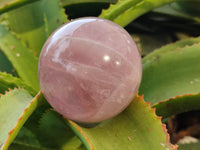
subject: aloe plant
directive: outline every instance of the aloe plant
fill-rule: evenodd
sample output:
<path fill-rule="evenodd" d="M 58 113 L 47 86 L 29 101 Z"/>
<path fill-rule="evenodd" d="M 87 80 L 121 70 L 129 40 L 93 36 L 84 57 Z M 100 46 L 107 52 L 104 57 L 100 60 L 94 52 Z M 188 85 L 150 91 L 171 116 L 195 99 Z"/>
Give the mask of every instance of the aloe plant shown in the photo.
<path fill-rule="evenodd" d="M 147 150 L 178 149 L 183 150 L 188 148 L 198 150 L 200 142 L 179 145 L 170 143 L 170 137 L 167 131 L 166 124 L 170 119 L 179 114 L 190 111 L 200 110 L 200 63 L 199 59 L 200 55 L 200 50 L 199 26 L 199 15 L 195 15 L 189 11 L 190 7 L 184 7 L 193 3 L 188 0 L 98 0 L 11 0 L 2 0 L 0 3 L 0 110 L 0 149 L 3 150 L 110 150 Z M 40 90 L 37 73 L 38 65 L 38 58 L 41 50 L 45 42 L 52 32 L 64 23 L 69 22 L 71 16 L 77 17 L 82 16 L 78 9 L 71 9 L 69 8 L 84 8 L 85 15 L 88 12 L 97 17 L 108 19 L 127 29 L 137 43 L 141 53 L 144 56 L 142 60 L 143 66 L 143 75 L 141 84 L 138 93 L 127 108 L 121 113 L 113 118 L 88 127 L 64 118 L 59 114 L 48 104 Z M 159 33 L 161 27 L 170 28 L 170 33 L 164 32 L 161 36 L 166 35 L 165 40 L 160 40 Z M 182 30 L 179 21 L 189 22 Z M 142 31 L 142 33 L 131 33 L 132 28 Z M 200 0 L 194 0 L 193 5 L 200 4 Z M 94 7 L 92 13 L 89 10 L 92 3 Z M 149 26 L 151 25 L 156 26 L 154 32 Z M 155 32 L 159 32 L 158 37 L 155 36 Z M 163 18 L 156 21 L 156 17 Z M 192 36 L 193 31 L 195 31 L 195 37 Z M 196 7 L 195 12 L 200 9 Z M 171 20 L 176 21 L 171 24 Z M 147 41 L 151 39 L 152 43 Z M 102 9 L 101 13 L 98 9 Z M 163 45 L 167 43 L 171 44 Z"/>

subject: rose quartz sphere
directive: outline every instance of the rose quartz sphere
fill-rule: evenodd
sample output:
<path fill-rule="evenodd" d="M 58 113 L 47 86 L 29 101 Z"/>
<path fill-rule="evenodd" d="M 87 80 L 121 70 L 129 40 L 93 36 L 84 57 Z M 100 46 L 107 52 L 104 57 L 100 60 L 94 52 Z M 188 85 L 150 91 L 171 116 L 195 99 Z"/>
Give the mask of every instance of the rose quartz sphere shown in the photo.
<path fill-rule="evenodd" d="M 65 117 L 78 122 L 91 123 L 103 121 L 117 115 L 126 108 L 133 99 L 137 91 L 141 81 L 142 71 L 141 57 L 137 47 L 131 36 L 120 26 L 110 21 L 103 19 L 92 17 L 77 19 L 63 25 L 54 32 L 47 40 L 42 50 L 39 61 L 39 80 L 41 89 L 46 99 L 55 110 Z"/>

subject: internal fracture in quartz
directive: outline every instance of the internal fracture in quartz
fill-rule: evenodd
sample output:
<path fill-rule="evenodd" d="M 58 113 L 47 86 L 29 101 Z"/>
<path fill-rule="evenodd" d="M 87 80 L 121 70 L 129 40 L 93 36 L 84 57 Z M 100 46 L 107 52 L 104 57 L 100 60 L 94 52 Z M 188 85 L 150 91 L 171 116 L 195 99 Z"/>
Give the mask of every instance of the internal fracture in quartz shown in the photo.
<path fill-rule="evenodd" d="M 126 108 L 132 100 L 138 89 L 141 80 L 142 72 L 141 57 L 135 43 L 127 32 L 122 28 L 113 22 L 103 19 L 92 17 L 77 19 L 58 28 L 49 38 L 46 42 L 41 53 L 39 63 L 39 78 L 41 89 L 47 100 L 55 110 L 67 118 L 75 121 L 88 123 L 97 122 L 108 119 L 118 114 Z"/>

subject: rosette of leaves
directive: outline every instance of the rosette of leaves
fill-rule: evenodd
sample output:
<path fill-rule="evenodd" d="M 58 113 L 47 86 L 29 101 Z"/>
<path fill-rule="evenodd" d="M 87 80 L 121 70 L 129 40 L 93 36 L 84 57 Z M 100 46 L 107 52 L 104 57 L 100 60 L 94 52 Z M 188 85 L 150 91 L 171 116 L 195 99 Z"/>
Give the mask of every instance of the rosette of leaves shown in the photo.
<path fill-rule="evenodd" d="M 166 122 L 171 116 L 195 110 L 200 110 L 200 59 L 200 38 L 187 33 L 194 33 L 199 36 L 199 16 L 188 10 L 191 7 L 184 7 L 190 4 L 188 0 L 188 4 L 182 3 L 177 3 L 184 0 L 104 0 L 11 0 L 1 0 L 0 5 L 0 91 L 0 149 L 3 150 L 101 150 L 120 150 L 124 149 L 128 150 L 165 149 L 177 149 L 177 145 L 170 144 L 170 138 L 167 132 L 166 126 L 161 122 L 161 118 Z M 61 25 L 69 20 L 67 14 L 70 19 L 78 17 L 91 15 L 105 18 L 117 23 L 128 30 L 132 34 L 131 29 L 133 28 L 143 32 L 136 33 L 133 37 L 140 48 L 143 57 L 143 76 L 141 85 L 138 93 L 125 111 L 113 118 L 91 127 L 82 126 L 61 116 L 50 107 L 43 96 L 38 83 L 37 71 L 38 57 L 45 41 L 52 32 Z M 178 149 L 183 149 L 188 148 L 198 149 L 199 142 L 188 144 L 182 144 Z M 164 40 L 160 40 L 159 36 L 155 36 L 155 33 L 160 33 L 161 28 L 171 29 L 169 33 L 163 30 Z M 189 23 L 182 28 L 182 22 L 187 22 Z M 200 0 L 196 0 L 194 4 L 199 4 Z M 166 43 L 171 43 L 165 46 Z"/>

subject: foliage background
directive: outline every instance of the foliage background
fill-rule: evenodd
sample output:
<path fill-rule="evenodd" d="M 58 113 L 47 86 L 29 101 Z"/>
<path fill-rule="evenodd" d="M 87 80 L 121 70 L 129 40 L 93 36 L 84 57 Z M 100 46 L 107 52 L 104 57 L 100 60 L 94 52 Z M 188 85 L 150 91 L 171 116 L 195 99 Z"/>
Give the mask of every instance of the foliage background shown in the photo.
<path fill-rule="evenodd" d="M 199 0 L 192 1 L 188 0 L 104 0 L 0 0 L 0 94 L 0 150 L 8 150 L 83 150 L 87 149 L 92 150 L 113 150 L 132 149 L 142 150 L 151 149 L 177 149 L 176 145 L 170 143 L 181 145 L 177 148 L 181 150 L 190 149 L 198 150 L 200 144 L 199 140 L 200 136 L 200 119 L 199 115 L 200 103 L 200 60 L 200 40 L 199 35 L 200 17 Z M 38 58 L 43 45 L 47 38 L 56 28 L 72 19 L 85 16 L 96 16 L 108 19 L 119 24 L 123 27 L 130 33 L 137 44 L 143 57 L 143 77 L 139 92 L 126 110 L 116 117 L 91 127 L 86 127 L 62 117 L 51 108 L 43 96 L 38 84 L 37 69 Z M 179 141 L 186 137 L 190 137 L 189 143 Z M 167 133 L 166 124 L 168 129 L 169 134 Z"/>

